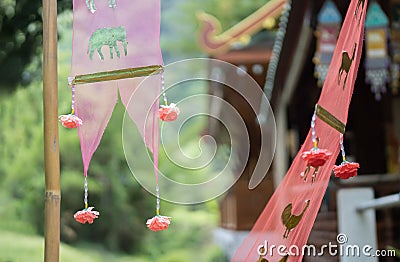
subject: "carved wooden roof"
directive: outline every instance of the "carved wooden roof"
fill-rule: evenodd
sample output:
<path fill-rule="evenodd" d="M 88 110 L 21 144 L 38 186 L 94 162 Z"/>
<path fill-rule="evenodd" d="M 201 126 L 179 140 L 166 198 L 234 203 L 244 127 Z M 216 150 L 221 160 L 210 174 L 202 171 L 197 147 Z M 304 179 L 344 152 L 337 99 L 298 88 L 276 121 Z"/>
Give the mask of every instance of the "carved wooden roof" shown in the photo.
<path fill-rule="evenodd" d="M 229 50 L 234 43 L 242 42 L 247 40 L 254 34 L 263 29 L 265 21 L 270 18 L 274 18 L 280 15 L 284 6 L 287 2 L 287 0 L 270 0 L 270 1 L 248 17 L 226 31 L 222 33 L 221 25 L 217 18 L 209 14 L 202 12 L 197 15 L 200 25 L 199 44 L 206 53 L 214 55 L 223 53 Z"/>

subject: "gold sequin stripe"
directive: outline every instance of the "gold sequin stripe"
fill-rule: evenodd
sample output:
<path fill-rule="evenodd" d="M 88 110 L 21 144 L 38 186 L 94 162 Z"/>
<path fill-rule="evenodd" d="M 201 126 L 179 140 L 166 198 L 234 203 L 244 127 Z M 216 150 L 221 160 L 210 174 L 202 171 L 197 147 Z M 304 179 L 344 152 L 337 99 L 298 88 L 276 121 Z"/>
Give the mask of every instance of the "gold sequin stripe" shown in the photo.
<path fill-rule="evenodd" d="M 154 65 L 150 66 L 133 68 L 130 68 L 118 70 L 99 72 L 90 74 L 79 75 L 75 76 L 71 83 L 71 84 L 76 85 L 91 83 L 101 82 L 108 81 L 125 79 L 132 78 L 148 76 L 152 75 L 159 74 L 163 71 L 163 66 L 159 65 Z"/>
<path fill-rule="evenodd" d="M 343 123 L 334 116 L 324 108 L 317 104 L 316 109 L 316 114 L 319 118 L 332 127 L 338 131 L 343 134 L 345 133 L 345 124 Z"/>

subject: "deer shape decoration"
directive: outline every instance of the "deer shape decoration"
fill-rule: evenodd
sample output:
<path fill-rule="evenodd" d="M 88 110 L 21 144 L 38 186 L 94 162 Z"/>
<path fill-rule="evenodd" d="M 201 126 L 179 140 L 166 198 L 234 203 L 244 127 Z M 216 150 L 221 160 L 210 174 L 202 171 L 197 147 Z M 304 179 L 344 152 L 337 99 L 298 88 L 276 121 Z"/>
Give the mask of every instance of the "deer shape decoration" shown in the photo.
<path fill-rule="evenodd" d="M 94 1 L 95 0 L 86 0 L 86 5 L 89 11 L 93 13 L 97 12 L 96 11 L 96 7 Z M 111 8 L 116 8 L 116 0 L 108 0 L 108 6 Z"/>
<path fill-rule="evenodd" d="M 310 203 L 310 200 L 306 200 L 306 204 L 302 211 L 299 215 L 293 215 L 292 212 L 292 203 L 288 204 L 283 211 L 281 216 L 282 222 L 286 228 L 285 233 L 284 231 L 283 237 L 284 239 L 288 238 L 289 232 L 293 229 L 298 225 L 302 218 Z"/>
<path fill-rule="evenodd" d="M 354 13 L 355 16 L 357 16 L 357 14 L 361 6 L 361 11 L 363 10 L 365 2 L 365 0 L 358 0 L 358 1 L 355 12 Z M 361 17 L 360 18 L 361 20 Z"/>
<path fill-rule="evenodd" d="M 354 47 L 351 59 L 346 51 L 343 51 L 342 54 L 342 60 L 341 65 L 339 69 L 338 76 L 338 85 L 340 85 L 341 78 L 343 73 L 347 73 L 346 74 L 343 85 L 343 89 L 345 87 L 349 71 L 353 61 L 355 57 L 355 54 L 357 45 L 355 42 Z"/>
<path fill-rule="evenodd" d="M 306 245 L 316 216 L 331 175 L 332 169 L 336 161 L 336 157 L 330 157 L 319 171 L 318 184 L 311 186 L 303 183 L 298 171 L 303 170 L 305 164 L 302 155 L 306 152 L 305 149 L 311 148 L 315 140 L 312 135 L 312 131 L 310 129 L 301 149 L 280 184 L 277 188 L 250 232 L 236 251 L 232 261 L 250 261 L 256 261 L 260 258 L 257 251 L 258 245 L 267 239 L 272 244 L 278 246 L 282 244 L 290 250 L 293 245 L 300 248 Z M 317 104 L 328 109 L 333 118 L 317 117 L 321 124 L 316 123 L 318 127 L 317 132 L 322 142 L 321 147 L 336 156 L 340 151 L 339 144 L 341 131 L 337 130 L 333 121 L 339 120 L 340 126 L 345 127 L 349 115 L 348 111 L 352 96 L 363 44 L 364 32 L 364 19 L 366 15 L 368 1 L 365 0 L 364 9 L 357 11 L 357 20 L 354 15 L 358 0 L 351 0 L 349 4 L 347 13 L 341 28 L 330 68 L 323 88 Z M 343 51 L 347 51 L 351 57 L 352 50 L 355 44 L 357 49 L 351 66 L 348 72 L 349 76 L 344 91 L 341 87 L 342 81 L 338 86 L 337 81 Z M 290 232 L 297 219 L 292 218 L 293 214 L 298 216 L 305 205 L 304 200 L 309 200 L 310 204 L 297 226 Z M 301 261 L 305 253 L 299 252 L 295 257 L 290 256 L 288 261 Z M 292 12 L 296 8 L 300 9 L 304 6 L 302 1 L 292 1 Z M 270 254 L 264 258 L 275 261 L 281 259 L 275 257 L 270 259 Z M 289 23 L 295 22 L 290 16 Z M 360 15 L 362 19 L 357 26 Z M 281 237 L 285 230 L 284 238 Z"/>

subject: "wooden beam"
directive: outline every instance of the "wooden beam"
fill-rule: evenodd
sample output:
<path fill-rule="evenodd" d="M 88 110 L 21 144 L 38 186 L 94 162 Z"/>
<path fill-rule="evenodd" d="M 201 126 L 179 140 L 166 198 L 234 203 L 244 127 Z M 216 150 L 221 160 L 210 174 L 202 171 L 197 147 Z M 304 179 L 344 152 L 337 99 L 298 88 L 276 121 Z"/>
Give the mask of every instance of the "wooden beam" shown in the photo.
<path fill-rule="evenodd" d="M 391 195 L 382 197 L 370 200 L 365 201 L 361 203 L 356 207 L 357 211 L 363 211 L 371 209 L 377 210 L 391 208 L 400 206 L 400 193 L 399 193 Z"/>
<path fill-rule="evenodd" d="M 60 191 L 60 169 L 58 135 L 58 83 L 57 60 L 57 0 L 43 0 L 43 102 L 44 124 L 44 149 L 45 171 L 45 241 L 44 262 L 55 262 L 59 261 L 60 227 L 60 202 L 61 198 Z"/>

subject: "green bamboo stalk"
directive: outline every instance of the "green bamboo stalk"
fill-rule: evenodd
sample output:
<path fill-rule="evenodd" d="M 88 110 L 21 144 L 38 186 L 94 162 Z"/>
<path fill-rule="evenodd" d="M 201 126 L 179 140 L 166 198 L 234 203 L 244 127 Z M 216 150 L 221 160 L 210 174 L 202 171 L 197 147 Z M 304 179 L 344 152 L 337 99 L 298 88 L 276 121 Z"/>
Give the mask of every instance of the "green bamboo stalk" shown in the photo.
<path fill-rule="evenodd" d="M 71 84 L 75 85 L 100 82 L 108 81 L 125 79 L 139 77 L 143 77 L 161 73 L 164 68 L 160 65 L 153 65 L 151 66 L 139 67 L 135 68 L 131 68 L 109 71 L 99 72 L 90 74 L 80 75 L 75 76 Z"/>
<path fill-rule="evenodd" d="M 43 100 L 44 122 L 44 149 L 45 171 L 45 240 L 44 262 L 55 262 L 59 261 L 60 229 L 60 203 L 61 199 L 60 186 L 60 165 L 58 135 L 58 100 L 57 45 L 57 0 L 43 0 Z"/>
<path fill-rule="evenodd" d="M 339 120 L 333 115 L 328 111 L 319 105 L 317 105 L 316 110 L 316 114 L 319 118 L 332 127 L 338 131 L 343 134 L 345 133 L 345 124 L 343 123 Z"/>

